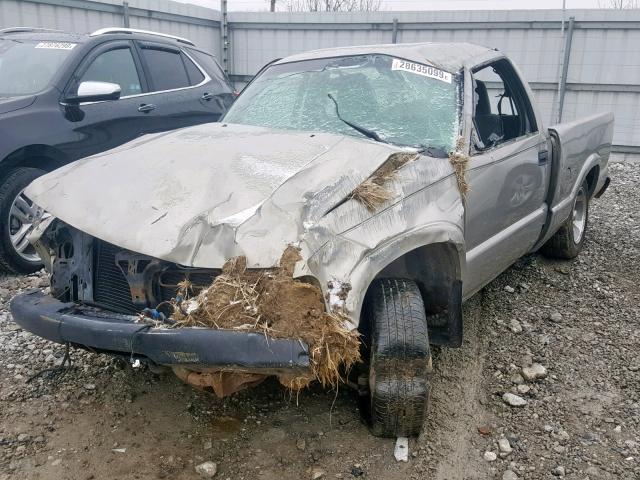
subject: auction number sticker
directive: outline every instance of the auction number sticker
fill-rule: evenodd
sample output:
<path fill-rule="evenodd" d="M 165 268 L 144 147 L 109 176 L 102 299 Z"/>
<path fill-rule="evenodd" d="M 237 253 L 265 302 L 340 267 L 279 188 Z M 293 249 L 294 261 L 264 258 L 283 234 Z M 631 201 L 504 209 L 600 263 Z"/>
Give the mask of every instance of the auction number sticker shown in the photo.
<path fill-rule="evenodd" d="M 434 67 L 411 62 L 395 58 L 393 58 L 391 70 L 396 70 L 405 71 L 419 75 L 439 80 L 448 83 L 452 83 L 452 75 L 449 73 L 438 69 Z"/>
<path fill-rule="evenodd" d="M 67 50 L 71 50 L 77 45 L 76 43 L 62 42 L 41 42 L 36 45 L 35 49 L 36 48 L 41 49 L 50 49 Z"/>

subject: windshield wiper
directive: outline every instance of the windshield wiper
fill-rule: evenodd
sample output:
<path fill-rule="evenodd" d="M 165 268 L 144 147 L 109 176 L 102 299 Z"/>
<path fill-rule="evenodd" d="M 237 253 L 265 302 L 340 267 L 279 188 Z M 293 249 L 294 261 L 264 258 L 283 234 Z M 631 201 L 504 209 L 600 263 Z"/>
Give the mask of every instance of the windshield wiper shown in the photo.
<path fill-rule="evenodd" d="M 332 100 L 335 106 L 336 112 L 337 117 L 344 123 L 365 136 L 376 141 L 384 143 L 389 143 L 380 137 L 379 134 L 374 131 L 358 125 L 349 121 L 344 119 L 340 114 L 338 104 L 336 100 L 331 93 L 327 93 L 328 97 Z"/>

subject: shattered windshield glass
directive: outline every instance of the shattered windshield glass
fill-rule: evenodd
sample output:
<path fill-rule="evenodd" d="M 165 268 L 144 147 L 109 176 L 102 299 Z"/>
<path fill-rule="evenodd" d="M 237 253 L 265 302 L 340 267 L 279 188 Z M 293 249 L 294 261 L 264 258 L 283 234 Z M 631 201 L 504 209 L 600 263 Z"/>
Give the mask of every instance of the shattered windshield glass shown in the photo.
<path fill-rule="evenodd" d="M 458 134 L 459 106 L 456 76 L 433 67 L 385 55 L 364 55 L 306 61 L 270 66 L 245 89 L 224 118 L 225 122 L 294 130 L 327 132 L 362 137 L 367 136 L 398 145 L 438 148 L 448 152 L 453 151 Z M 358 127 L 366 133 L 374 132 L 374 136 L 363 134 Z"/>
<path fill-rule="evenodd" d="M 77 44 L 68 42 L 12 40 L 0 40 L 0 96 L 24 95 L 37 93 L 47 87 L 60 66 Z"/>

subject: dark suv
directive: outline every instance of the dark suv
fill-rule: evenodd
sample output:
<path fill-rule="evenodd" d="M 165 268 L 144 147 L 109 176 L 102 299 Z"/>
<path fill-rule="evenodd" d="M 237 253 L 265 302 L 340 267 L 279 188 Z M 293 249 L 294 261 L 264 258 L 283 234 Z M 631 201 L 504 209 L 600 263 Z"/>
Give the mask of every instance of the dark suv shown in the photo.
<path fill-rule="evenodd" d="M 40 259 L 28 240 L 36 207 L 22 193 L 25 187 L 38 176 L 75 160 L 114 148 L 139 136 L 217 120 L 234 99 L 233 88 L 213 56 L 198 48 L 190 40 L 153 32 L 121 28 L 107 28 L 83 35 L 33 28 L 0 29 L 0 267 L 12 272 L 27 273 L 40 268 Z"/>

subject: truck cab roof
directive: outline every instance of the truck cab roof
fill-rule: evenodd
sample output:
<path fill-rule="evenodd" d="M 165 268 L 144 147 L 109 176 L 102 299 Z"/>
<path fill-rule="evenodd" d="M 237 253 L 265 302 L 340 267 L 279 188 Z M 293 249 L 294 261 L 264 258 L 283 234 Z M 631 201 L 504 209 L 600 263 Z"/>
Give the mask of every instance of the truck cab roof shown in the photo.
<path fill-rule="evenodd" d="M 453 73 L 458 71 L 469 63 L 481 58 L 484 59 L 488 55 L 501 56 L 498 52 L 489 48 L 473 44 L 460 42 L 454 43 L 440 43 L 427 42 L 423 43 L 389 44 L 342 47 L 315 50 L 286 57 L 275 63 L 281 64 L 300 61 L 335 57 L 378 54 L 394 56 L 420 63 L 432 65 Z"/>

